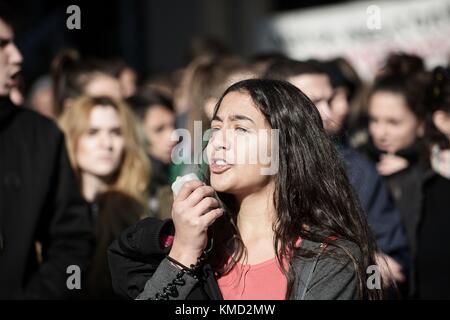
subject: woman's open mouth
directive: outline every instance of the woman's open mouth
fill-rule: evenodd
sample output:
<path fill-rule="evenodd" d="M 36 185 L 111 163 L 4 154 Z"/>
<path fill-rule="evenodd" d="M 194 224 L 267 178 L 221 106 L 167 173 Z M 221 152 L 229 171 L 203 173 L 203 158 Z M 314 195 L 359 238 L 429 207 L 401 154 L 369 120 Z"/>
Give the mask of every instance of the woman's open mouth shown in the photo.
<path fill-rule="evenodd" d="M 210 164 L 210 171 L 213 173 L 218 174 L 222 173 L 226 171 L 232 167 L 232 165 L 226 162 L 224 159 L 214 158 Z"/>

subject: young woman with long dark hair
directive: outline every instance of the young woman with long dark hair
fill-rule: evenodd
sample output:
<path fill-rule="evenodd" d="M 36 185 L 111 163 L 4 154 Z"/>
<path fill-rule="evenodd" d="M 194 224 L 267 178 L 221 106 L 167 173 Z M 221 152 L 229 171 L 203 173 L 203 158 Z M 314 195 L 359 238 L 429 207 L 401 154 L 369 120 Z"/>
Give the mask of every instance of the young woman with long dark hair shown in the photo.
<path fill-rule="evenodd" d="M 161 221 L 149 218 L 126 230 L 109 249 L 110 268 L 116 292 L 132 298 L 145 299 L 378 299 L 382 290 L 367 288 L 367 268 L 374 264 L 375 246 L 364 217 L 346 176 L 344 168 L 337 151 L 323 129 L 321 117 L 313 103 L 296 87 L 284 81 L 251 79 L 238 82 L 227 89 L 217 104 L 211 124 L 211 135 L 207 148 L 209 167 L 205 182 L 193 181 L 184 184 L 174 201 L 171 220 Z M 272 161 L 268 163 L 235 160 L 262 150 L 269 150 Z M 274 134 L 267 139 L 258 138 L 260 132 L 273 133 L 276 128 L 279 138 L 272 141 Z M 273 175 L 261 174 L 271 166 L 276 169 Z"/>

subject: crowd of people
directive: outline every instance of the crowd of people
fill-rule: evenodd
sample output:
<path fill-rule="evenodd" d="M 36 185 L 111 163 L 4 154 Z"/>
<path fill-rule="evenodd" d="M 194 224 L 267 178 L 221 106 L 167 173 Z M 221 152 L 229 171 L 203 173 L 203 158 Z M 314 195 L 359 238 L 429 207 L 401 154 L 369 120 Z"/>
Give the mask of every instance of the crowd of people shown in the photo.
<path fill-rule="evenodd" d="M 341 57 L 330 60 L 294 60 L 277 51 L 241 58 L 219 42 L 206 38 L 190 47 L 190 60 L 184 67 L 138 80 L 136 71 L 120 59 L 85 58 L 74 49 L 63 49 L 55 56 L 47 74 L 43 75 L 24 93 L 19 84 L 23 57 L 14 43 L 14 30 L 6 7 L 0 6 L 0 242 L 0 298 L 118 299 L 450 299 L 450 247 L 445 235 L 450 223 L 450 66 L 427 69 L 421 56 L 400 52 L 389 53 L 370 84 L 361 80 L 349 60 Z M 278 153 L 277 172 L 273 175 L 260 174 L 267 164 L 232 163 L 233 156 L 267 148 Z M 278 130 L 278 151 L 257 139 L 258 130 Z M 67 267 L 75 265 L 81 269 L 81 290 L 67 287 Z M 177 177 L 195 172 L 202 180 L 187 182 L 175 197 L 170 187 Z M 371 265 L 378 265 L 382 287 L 368 288 L 368 270 Z M 179 145 L 183 145 L 183 161 L 174 163 L 173 155 Z M 202 161 L 206 153 L 209 163 Z"/>

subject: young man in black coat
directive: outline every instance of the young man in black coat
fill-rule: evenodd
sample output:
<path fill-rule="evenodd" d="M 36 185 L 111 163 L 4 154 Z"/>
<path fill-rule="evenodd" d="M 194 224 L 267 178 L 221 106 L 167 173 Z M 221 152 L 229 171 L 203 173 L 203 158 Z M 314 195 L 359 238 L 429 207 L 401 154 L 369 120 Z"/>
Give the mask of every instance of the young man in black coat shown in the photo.
<path fill-rule="evenodd" d="M 52 121 L 26 109 L 13 106 L 8 97 L 11 90 L 16 84 L 15 78 L 21 67 L 22 57 L 13 41 L 13 31 L 5 9 L 0 2 L 0 299 L 58 299 L 70 297 L 76 291 L 77 279 L 69 276 L 81 275 L 91 252 L 92 231 L 89 219 L 88 207 L 80 195 L 78 186 L 69 162 L 62 133 Z M 41 248 L 41 260 L 36 249 L 37 242 Z"/>

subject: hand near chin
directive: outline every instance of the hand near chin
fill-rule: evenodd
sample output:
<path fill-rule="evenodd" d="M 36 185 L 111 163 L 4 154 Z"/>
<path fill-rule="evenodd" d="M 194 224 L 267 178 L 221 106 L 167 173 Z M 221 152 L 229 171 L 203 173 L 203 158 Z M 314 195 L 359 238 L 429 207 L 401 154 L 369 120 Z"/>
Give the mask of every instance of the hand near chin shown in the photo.
<path fill-rule="evenodd" d="M 377 170 L 381 176 L 389 176 L 395 173 L 407 168 L 409 164 L 409 162 L 404 158 L 391 154 L 383 154 L 385 155 L 381 155 L 380 160 L 377 164 Z"/>

